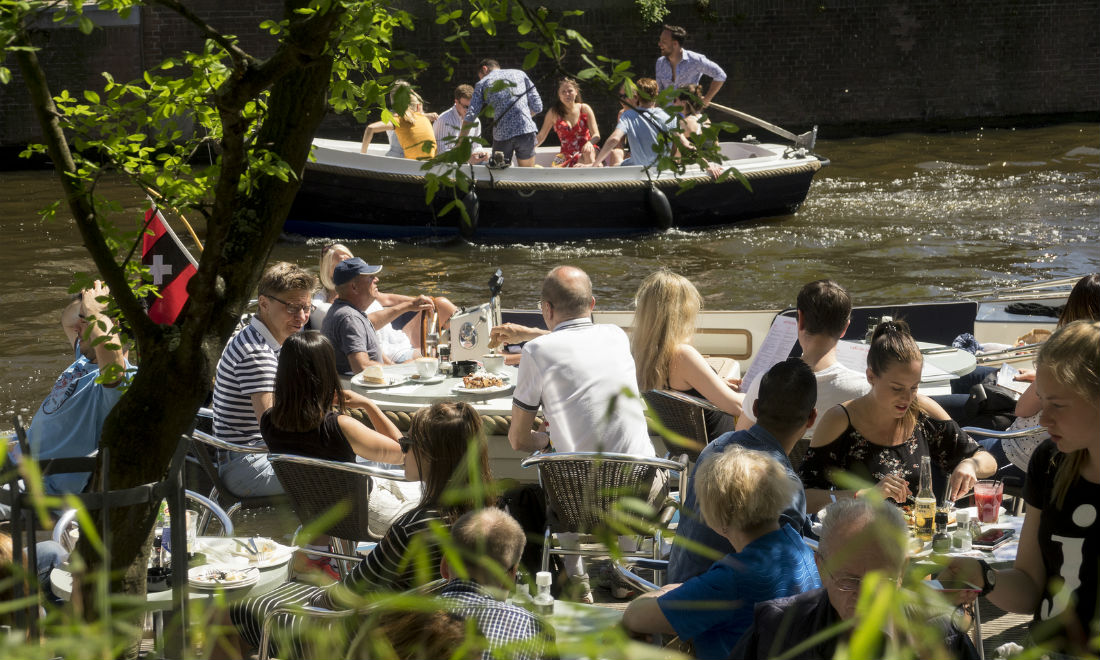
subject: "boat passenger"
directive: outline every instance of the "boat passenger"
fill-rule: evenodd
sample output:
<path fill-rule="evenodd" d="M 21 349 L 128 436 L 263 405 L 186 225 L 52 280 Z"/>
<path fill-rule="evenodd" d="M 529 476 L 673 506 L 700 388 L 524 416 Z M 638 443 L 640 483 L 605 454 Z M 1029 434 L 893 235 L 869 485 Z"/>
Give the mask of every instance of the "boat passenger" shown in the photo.
<path fill-rule="evenodd" d="M 709 120 L 704 117 L 699 109 L 702 97 L 702 87 L 697 84 L 691 84 L 679 90 L 673 100 L 673 105 L 680 109 L 676 117 L 679 129 L 677 151 L 681 157 L 694 153 L 697 149 L 691 140 L 691 136 L 701 135 L 704 127 L 709 124 Z M 703 163 L 704 167 L 713 178 L 717 179 L 725 169 L 720 164 L 707 162 L 704 158 Z"/>
<path fill-rule="evenodd" d="M 829 505 L 823 518 L 820 542 L 814 556 L 824 588 L 759 603 L 754 609 L 752 626 L 731 653 L 730 660 L 763 660 L 782 657 L 794 660 L 823 660 L 836 657 L 839 643 L 850 638 L 852 628 L 866 621 L 857 609 L 863 582 L 873 572 L 881 579 L 876 596 L 887 589 L 900 587 L 907 563 L 907 523 L 898 508 L 867 499 L 843 499 Z M 905 656 L 930 660 L 949 658 L 957 660 L 978 660 L 978 652 L 968 635 L 954 626 L 949 616 L 929 617 L 926 613 L 908 610 L 901 612 L 907 621 L 927 621 L 938 634 L 909 634 L 913 627 L 896 618 L 896 610 L 888 609 L 887 619 L 866 622 L 877 630 L 890 631 L 881 638 L 895 644 L 894 648 L 873 647 L 860 657 L 881 658 Z M 869 608 L 877 613 L 883 609 Z"/>
<path fill-rule="evenodd" d="M 363 409 L 373 428 L 367 426 L 348 414 L 343 402 L 342 390 L 331 343 L 320 332 L 308 330 L 290 336 L 284 343 L 279 356 L 272 407 L 261 415 L 260 427 L 263 438 L 271 452 L 287 453 L 335 461 L 355 462 L 357 456 L 380 463 L 396 464 L 404 461 L 398 441 L 402 436 L 397 428 L 372 401 Z"/>
<path fill-rule="evenodd" d="M 808 283 L 801 288 L 796 298 L 797 322 L 797 341 L 802 352 L 801 359 L 813 369 L 817 385 L 817 408 L 820 415 L 843 402 L 861 397 L 870 390 L 866 374 L 847 368 L 837 360 L 837 344 L 849 326 L 852 302 L 849 292 L 829 278 Z M 742 415 L 738 418 L 737 429 L 742 431 L 752 426 L 756 421 L 753 405 L 759 394 L 760 379 L 750 383 L 745 396 Z M 813 437 L 815 426 L 811 425 L 804 436 L 808 439 Z"/>
<path fill-rule="evenodd" d="M 703 519 L 711 528 L 726 538 L 736 551 L 716 561 L 708 571 L 681 584 L 671 584 L 640 596 L 629 604 L 623 615 L 623 626 L 631 631 L 648 634 L 660 633 L 673 634 L 693 642 L 696 657 L 702 659 L 725 659 L 753 622 L 753 608 L 756 603 L 799 594 L 822 586 L 812 553 L 798 532 L 788 524 L 778 522 L 780 512 L 789 505 L 796 487 L 778 461 L 767 453 L 732 444 L 722 452 L 699 464 L 695 483 Z"/>
<path fill-rule="evenodd" d="M 840 486 L 835 479 L 837 472 L 848 472 L 873 484 L 883 496 L 903 505 L 917 494 L 922 456 L 931 456 L 937 477 L 948 474 L 947 499 L 953 501 L 967 494 L 979 478 L 986 478 L 996 472 L 996 461 L 963 432 L 934 401 L 916 392 L 920 383 L 923 357 L 905 322 L 897 320 L 880 323 L 874 330 L 868 356 L 867 379 L 871 386 L 868 394 L 826 410 L 816 429 L 800 471 L 806 489 L 808 510 L 816 511 L 837 497 L 858 497 L 860 492 Z M 933 488 L 938 499 L 946 491 L 938 484 Z"/>
<path fill-rule="evenodd" d="M 1024 495 L 1027 506 L 1014 567 L 998 570 L 977 559 L 954 559 L 945 576 L 983 586 L 981 594 L 1006 611 L 1033 614 L 1031 638 L 1060 657 L 1096 657 L 1100 652 L 1096 632 L 1100 623 L 1097 558 L 1100 554 L 1100 516 L 1096 513 L 1100 497 L 1100 448 L 1097 437 L 1100 426 L 1100 322 L 1079 320 L 1057 329 L 1039 350 L 1035 384 L 1041 407 L 1041 422 L 1051 437 L 1035 450 L 1029 463 Z"/>
<path fill-rule="evenodd" d="M 437 148 L 437 155 L 444 154 L 455 147 L 462 130 L 465 116 L 469 108 L 474 91 L 472 85 L 462 84 L 456 87 L 454 91 L 454 105 L 438 117 L 433 125 Z M 489 156 L 489 150 L 483 145 L 476 141 L 472 141 L 470 163 L 477 164 L 485 162 Z M 475 119 L 468 133 L 469 138 L 481 138 L 481 125 L 479 119 Z"/>
<path fill-rule="evenodd" d="M 267 613 L 285 605 L 307 605 L 329 609 L 350 609 L 364 605 L 364 595 L 379 591 L 403 591 L 437 579 L 442 553 L 433 526 L 448 526 L 469 510 L 495 505 L 494 498 L 489 495 L 491 478 L 486 441 L 480 415 L 473 407 L 465 403 L 439 402 L 415 412 L 402 447 L 407 480 L 423 482 L 423 498 L 419 506 L 398 518 L 376 547 L 338 583 L 321 587 L 290 581 L 263 595 L 233 604 L 230 611 L 233 622 L 242 639 L 254 649 L 258 646 L 262 623 Z M 285 614 L 275 621 L 280 632 L 274 639 L 294 639 L 294 652 L 281 654 L 272 649 L 272 657 L 312 657 L 301 647 L 307 633 L 300 617 Z"/>
<path fill-rule="evenodd" d="M 380 121 L 368 124 L 364 132 L 360 153 L 366 153 L 375 133 L 382 131 L 394 131 L 402 147 L 405 159 L 422 159 L 435 157 L 436 151 L 436 143 L 430 116 L 423 114 L 423 101 L 407 82 L 399 80 L 395 82 L 389 96 L 389 104 L 394 106 L 399 89 L 408 88 L 408 105 L 400 117 L 396 117 L 392 123 Z"/>
<path fill-rule="evenodd" d="M 598 167 L 622 142 L 624 137 L 628 138 L 630 147 L 630 157 L 620 163 L 622 165 L 639 165 L 645 167 L 653 165 L 658 159 L 662 146 L 658 137 L 663 134 L 667 136 L 677 124 L 663 109 L 655 106 L 658 91 L 656 81 L 650 78 L 642 78 L 635 82 L 633 91 L 628 90 L 626 84 L 620 91 L 620 101 L 626 108 L 621 115 L 614 131 L 607 139 L 594 160 Z"/>
<path fill-rule="evenodd" d="M 701 108 L 706 108 L 723 85 L 727 77 L 723 69 L 700 53 L 685 49 L 681 46 L 687 39 L 687 31 L 679 26 L 663 25 L 659 38 L 658 45 L 661 55 L 656 62 L 655 77 L 661 91 L 671 86 L 680 88 L 699 83 L 703 75 L 709 76 L 711 80 L 706 93 L 702 98 Z"/>
<path fill-rule="evenodd" d="M 383 353 L 395 363 L 403 363 L 421 356 L 418 349 L 413 346 L 421 344 L 422 314 L 437 313 L 437 330 L 445 329 L 457 308 L 447 297 L 421 294 L 414 296 L 377 291 L 377 281 L 375 281 L 374 299 L 365 310 L 381 341 Z M 335 242 L 322 249 L 319 275 L 322 288 L 314 297 L 315 310 L 310 319 L 311 328 L 320 330 L 331 303 L 336 297 L 335 286 L 332 277 L 336 264 L 353 257 L 349 247 Z"/>
<path fill-rule="evenodd" d="M 778 462 L 794 485 L 791 499 L 779 515 L 780 524 L 788 524 L 803 537 L 815 538 L 810 520 L 806 513 L 804 489 L 788 458 L 792 449 L 816 418 L 816 383 L 811 368 L 797 358 L 776 363 L 760 380 L 762 396 L 753 403 L 760 422 L 749 429 L 724 434 L 708 444 L 699 455 L 695 468 L 691 471 L 676 534 L 677 539 L 691 541 L 695 548 L 679 542 L 674 543 L 669 559 L 667 578 L 669 582 L 679 583 L 706 572 L 715 558 L 735 551 L 726 538 L 708 527 L 701 517 L 695 485 L 698 473 L 698 466 L 718 455 L 728 447 L 739 446 L 767 453 Z M 710 549 L 712 553 L 704 554 L 699 546 Z"/>
<path fill-rule="evenodd" d="M 599 128 L 594 113 L 589 105 L 582 102 L 579 85 L 574 79 L 566 77 L 559 81 L 556 100 L 547 113 L 536 141 L 536 146 L 542 145 L 552 128 L 560 140 L 561 148 L 554 162 L 555 166 L 572 167 L 578 163 L 592 164 L 595 160 L 596 146 L 600 140 Z"/>
<path fill-rule="evenodd" d="M 687 279 L 661 267 L 642 282 L 635 296 L 635 311 L 631 351 L 635 361 L 638 385 L 642 392 L 654 389 L 671 389 L 705 399 L 719 408 L 722 412 L 708 411 L 706 418 L 710 439 L 734 429 L 736 417 L 742 414 L 742 406 L 745 396 L 738 388 L 740 381 L 725 380 L 718 376 L 691 342 L 694 335 L 696 319 L 702 304 L 702 298 L 694 285 Z"/>
<path fill-rule="evenodd" d="M 459 137 L 463 138 L 470 134 L 475 121 L 487 105 L 494 109 L 493 152 L 502 152 L 505 163 L 510 163 L 514 155 L 519 167 L 532 167 L 535 163 L 535 140 L 538 129 L 533 117 L 543 110 L 542 100 L 534 84 L 521 69 L 501 69 L 499 63 L 492 59 L 483 59 L 479 64 L 478 72 L 479 82 L 475 85 L 473 97 L 465 118 L 465 123 Z"/>

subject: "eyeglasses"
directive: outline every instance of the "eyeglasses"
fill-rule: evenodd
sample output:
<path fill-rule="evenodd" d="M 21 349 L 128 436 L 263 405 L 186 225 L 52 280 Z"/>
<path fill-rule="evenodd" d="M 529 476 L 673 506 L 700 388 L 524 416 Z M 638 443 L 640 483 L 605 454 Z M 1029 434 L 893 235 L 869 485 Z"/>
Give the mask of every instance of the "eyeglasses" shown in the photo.
<path fill-rule="evenodd" d="M 340 244 L 337 242 L 333 242 L 323 246 L 321 251 L 321 255 L 324 256 L 336 246 Z"/>
<path fill-rule="evenodd" d="M 297 315 L 303 313 L 310 314 L 317 308 L 312 304 L 305 305 L 301 304 L 291 304 L 272 295 L 268 294 L 260 294 L 284 305 L 288 313 L 292 315 Z"/>

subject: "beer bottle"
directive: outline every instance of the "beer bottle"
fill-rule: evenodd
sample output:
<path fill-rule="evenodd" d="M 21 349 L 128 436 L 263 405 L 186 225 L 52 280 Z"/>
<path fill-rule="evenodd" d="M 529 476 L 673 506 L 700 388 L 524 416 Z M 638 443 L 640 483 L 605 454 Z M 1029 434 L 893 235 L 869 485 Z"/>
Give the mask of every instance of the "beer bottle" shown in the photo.
<path fill-rule="evenodd" d="M 915 499 L 915 508 L 914 513 L 916 532 L 917 537 L 924 542 L 932 541 L 934 520 L 937 507 L 937 503 L 932 490 L 931 456 L 923 456 L 921 462 L 921 470 L 919 490 Z"/>

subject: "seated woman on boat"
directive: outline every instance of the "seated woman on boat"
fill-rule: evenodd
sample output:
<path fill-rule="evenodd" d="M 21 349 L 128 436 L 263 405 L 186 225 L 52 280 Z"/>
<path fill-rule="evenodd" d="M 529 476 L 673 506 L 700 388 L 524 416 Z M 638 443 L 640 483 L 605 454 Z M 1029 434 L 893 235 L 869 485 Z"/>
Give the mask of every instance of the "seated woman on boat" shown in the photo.
<path fill-rule="evenodd" d="M 660 269 L 646 278 L 640 286 L 635 297 L 636 310 L 631 345 L 636 367 L 639 390 L 643 392 L 653 389 L 671 389 L 706 399 L 723 411 L 719 413 L 707 412 L 707 426 L 711 439 L 734 429 L 735 418 L 741 414 L 744 394 L 736 390 L 736 384 L 720 378 L 702 356 L 690 343 L 695 331 L 695 322 L 702 303 L 701 295 L 689 280 L 666 269 Z"/>
<path fill-rule="evenodd" d="M 233 622 L 242 638 L 254 649 L 258 646 L 262 623 L 267 613 L 282 605 L 309 605 L 329 609 L 345 609 L 362 605 L 362 596 L 373 591 L 404 591 L 438 578 L 441 555 L 439 541 L 431 530 L 433 524 L 449 525 L 470 509 L 496 504 L 494 498 L 486 493 L 492 477 L 488 461 L 486 440 L 479 413 L 467 403 L 441 402 L 415 412 L 403 444 L 406 479 L 423 483 L 423 499 L 418 507 L 399 517 L 379 543 L 341 582 L 323 588 L 291 581 L 264 595 L 233 604 L 230 611 Z M 288 615 L 277 620 L 277 627 L 296 641 L 294 653 L 278 655 L 302 657 L 306 655 L 302 647 L 303 619 Z M 470 483 L 471 460 L 476 469 L 482 485 Z M 475 452 L 472 458 L 467 458 L 467 452 Z"/>
<path fill-rule="evenodd" d="M 806 490 L 807 511 L 817 511 L 835 498 L 858 496 L 858 491 L 845 490 L 834 481 L 834 473 L 847 472 L 873 483 L 882 496 L 903 505 L 918 492 L 922 456 L 931 456 L 933 465 L 948 477 L 947 499 L 954 501 L 970 491 L 977 479 L 991 476 L 996 470 L 996 461 L 978 446 L 934 401 L 916 392 L 921 380 L 923 357 L 905 322 L 897 320 L 880 323 L 874 330 L 868 356 L 867 377 L 872 389 L 862 397 L 843 403 L 823 412 L 799 472 Z M 942 486 L 935 489 L 937 498 L 944 493 Z"/>
<path fill-rule="evenodd" d="M 594 113 L 589 105 L 582 102 L 579 84 L 571 78 L 566 77 L 559 81 L 556 100 L 546 115 L 541 129 L 536 137 L 536 146 L 542 145 L 552 128 L 560 139 L 561 149 L 554 161 L 554 166 L 571 167 L 579 163 L 590 164 L 595 162 L 596 146 L 600 140 L 599 128 Z"/>
<path fill-rule="evenodd" d="M 406 159 L 422 159 L 435 157 L 436 145 L 434 131 L 429 117 L 423 113 L 423 103 L 421 97 L 404 81 L 396 81 L 389 95 L 390 106 L 394 104 L 397 91 L 402 87 L 409 88 L 408 106 L 400 117 L 395 118 L 394 123 L 379 121 L 368 124 L 364 132 L 361 149 L 361 153 L 366 154 L 375 133 L 382 131 L 394 131 L 400 143 Z"/>
<path fill-rule="evenodd" d="M 983 560 L 956 558 L 941 579 L 960 579 L 982 587 L 981 593 L 1001 609 L 1033 615 L 1030 638 L 1056 657 L 1097 657 L 1100 647 L 1096 633 L 1100 617 L 1100 589 L 1097 558 L 1100 554 L 1100 521 L 1096 506 L 1100 499 L 1100 446 L 1097 441 L 1097 430 L 1100 426 L 1100 322 L 1079 320 L 1057 329 L 1039 350 L 1035 382 L 1041 402 L 1041 420 L 1052 436 L 1035 450 L 1028 467 L 1024 498 L 1028 504 L 1013 567 L 995 570 Z"/>
<path fill-rule="evenodd" d="M 318 331 L 308 330 L 289 336 L 280 352 L 274 390 L 273 406 L 261 416 L 260 428 L 264 441 L 271 452 L 296 454 L 328 460 L 354 462 L 358 456 L 371 461 L 389 464 L 401 463 L 404 459 L 398 440 L 402 437 L 398 429 L 372 401 L 366 400 L 364 410 L 374 429 L 370 428 L 347 414 L 342 405 L 343 397 L 333 349 L 327 338 Z M 333 410 L 333 401 L 341 406 Z"/>
<path fill-rule="evenodd" d="M 421 313 L 437 313 L 438 330 L 442 331 L 457 308 L 448 298 L 440 296 L 432 297 L 424 295 L 412 296 L 377 291 L 374 302 L 365 310 L 379 335 L 384 353 L 395 363 L 403 363 L 420 356 L 413 344 L 419 345 L 421 337 Z M 348 247 L 340 243 L 333 243 L 322 249 L 319 271 L 319 279 L 322 287 L 314 296 L 315 309 L 310 318 L 310 327 L 319 331 L 330 305 L 336 296 L 335 287 L 332 277 L 336 265 L 354 256 Z"/>
<path fill-rule="evenodd" d="M 1013 480 L 1018 484 L 1023 483 L 1030 458 L 1035 449 L 1050 436 L 1046 432 L 1019 438 L 1002 439 L 988 438 L 977 441 L 998 461 L 998 478 Z M 1075 284 L 1068 297 L 1057 324 L 1057 329 L 1079 320 L 1100 321 L 1100 273 L 1093 273 L 1082 278 Z M 1015 411 L 1016 419 L 1007 430 L 1025 429 L 1040 425 L 1040 411 L 1041 405 L 1034 380 L 1017 401 Z"/>
<path fill-rule="evenodd" d="M 689 137 L 702 134 L 703 128 L 711 123 L 702 115 L 699 105 L 702 98 L 702 86 L 698 84 L 690 84 L 679 90 L 672 103 L 680 109 L 676 116 L 680 133 L 678 137 L 679 144 L 678 151 L 680 155 L 691 154 L 696 150 Z M 721 165 L 704 161 L 706 170 L 716 179 L 725 170 Z"/>

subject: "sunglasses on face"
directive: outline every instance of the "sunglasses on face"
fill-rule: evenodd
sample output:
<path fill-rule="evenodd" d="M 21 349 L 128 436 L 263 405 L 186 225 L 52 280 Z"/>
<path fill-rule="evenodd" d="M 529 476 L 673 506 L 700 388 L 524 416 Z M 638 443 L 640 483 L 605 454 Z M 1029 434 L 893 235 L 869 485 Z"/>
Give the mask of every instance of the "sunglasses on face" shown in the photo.
<path fill-rule="evenodd" d="M 272 295 L 266 294 L 262 294 L 266 297 L 284 305 L 288 313 L 292 315 L 297 315 L 303 313 L 309 315 L 317 308 L 312 304 L 291 304 Z"/>

